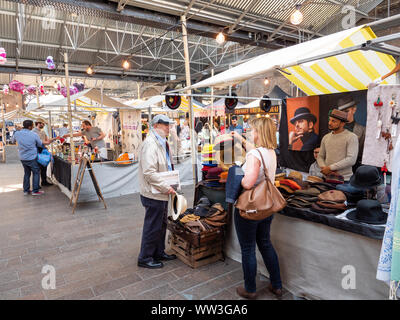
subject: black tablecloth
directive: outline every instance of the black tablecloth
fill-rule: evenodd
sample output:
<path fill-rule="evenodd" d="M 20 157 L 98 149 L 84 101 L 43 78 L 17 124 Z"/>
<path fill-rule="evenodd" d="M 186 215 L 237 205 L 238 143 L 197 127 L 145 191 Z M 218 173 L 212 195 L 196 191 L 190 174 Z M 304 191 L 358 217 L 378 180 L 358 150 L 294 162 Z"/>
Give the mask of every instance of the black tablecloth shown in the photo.
<path fill-rule="evenodd" d="M 64 160 L 57 156 L 54 156 L 53 174 L 58 182 L 60 183 L 70 190 L 71 190 L 71 164 L 67 161 Z"/>
<path fill-rule="evenodd" d="M 314 212 L 308 209 L 295 208 L 291 207 L 286 207 L 280 214 L 291 217 L 297 218 L 322 224 L 338 229 L 362 235 L 370 238 L 382 240 L 384 233 L 385 229 L 384 225 L 382 226 L 366 225 L 368 224 L 359 223 L 355 221 L 339 219 L 332 215 L 323 214 Z"/>

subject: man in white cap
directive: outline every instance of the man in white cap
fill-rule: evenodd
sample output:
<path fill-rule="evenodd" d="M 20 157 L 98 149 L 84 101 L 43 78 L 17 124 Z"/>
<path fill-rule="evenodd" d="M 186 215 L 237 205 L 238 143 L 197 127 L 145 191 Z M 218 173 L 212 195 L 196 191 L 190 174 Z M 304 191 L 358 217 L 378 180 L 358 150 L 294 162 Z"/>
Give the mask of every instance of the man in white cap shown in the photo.
<path fill-rule="evenodd" d="M 169 195 L 175 193 L 174 189 L 166 183 L 159 173 L 174 170 L 171 154 L 167 140 L 169 134 L 170 126 L 174 122 L 165 115 L 156 115 L 151 122 L 152 128 L 142 145 L 139 158 L 139 170 L 140 194 L 141 202 L 145 209 L 145 215 L 142 236 L 141 247 L 138 259 L 138 266 L 151 269 L 164 267 L 162 261 L 177 259 L 175 255 L 168 255 L 165 251 L 165 239 L 167 226 L 168 204 Z"/>

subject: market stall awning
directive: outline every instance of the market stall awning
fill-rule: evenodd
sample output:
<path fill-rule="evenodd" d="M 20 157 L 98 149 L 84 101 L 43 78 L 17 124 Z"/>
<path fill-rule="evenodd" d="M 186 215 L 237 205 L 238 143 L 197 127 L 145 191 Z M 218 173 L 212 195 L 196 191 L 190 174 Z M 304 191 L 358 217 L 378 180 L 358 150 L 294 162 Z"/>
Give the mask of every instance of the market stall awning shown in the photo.
<path fill-rule="evenodd" d="M 272 70 L 281 69 L 291 74 L 281 73 L 308 95 L 316 95 L 361 90 L 366 89 L 368 84 L 379 77 L 391 71 L 395 66 L 395 61 L 392 56 L 370 50 L 358 50 L 298 65 L 299 60 L 316 58 L 341 49 L 348 48 L 362 44 L 371 39 L 376 38 L 374 32 L 367 26 L 360 26 L 323 37 L 261 55 L 251 60 L 191 86 L 191 88 L 209 87 L 214 86 L 218 87 L 231 85 L 258 76 L 263 75 Z M 383 83 L 395 83 L 395 75 L 387 78 Z M 287 68 L 284 66 L 292 66 Z"/>

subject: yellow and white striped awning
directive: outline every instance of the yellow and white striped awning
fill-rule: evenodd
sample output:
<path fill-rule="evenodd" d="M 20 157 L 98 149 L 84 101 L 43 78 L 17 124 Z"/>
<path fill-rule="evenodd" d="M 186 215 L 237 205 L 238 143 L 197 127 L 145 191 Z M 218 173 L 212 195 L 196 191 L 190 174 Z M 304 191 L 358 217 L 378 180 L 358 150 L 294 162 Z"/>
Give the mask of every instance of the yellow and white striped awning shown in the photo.
<path fill-rule="evenodd" d="M 390 72 L 396 65 L 395 59 L 390 55 L 370 50 L 366 51 L 359 50 L 351 52 L 283 69 L 292 75 L 282 74 L 308 95 L 317 95 L 362 90 L 367 89 L 367 85 L 376 79 Z M 370 27 L 364 27 L 359 29 L 339 42 L 333 50 L 337 50 L 352 47 L 364 43 L 368 40 L 376 38 L 376 36 Z M 395 84 L 395 74 L 385 80 L 382 84 Z"/>

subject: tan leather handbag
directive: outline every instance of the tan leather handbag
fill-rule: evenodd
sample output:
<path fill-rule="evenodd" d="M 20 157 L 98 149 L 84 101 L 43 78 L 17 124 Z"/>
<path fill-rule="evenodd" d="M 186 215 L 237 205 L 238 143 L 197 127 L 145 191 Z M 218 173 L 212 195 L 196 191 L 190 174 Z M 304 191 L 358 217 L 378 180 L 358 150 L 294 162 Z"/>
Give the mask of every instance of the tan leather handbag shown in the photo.
<path fill-rule="evenodd" d="M 261 157 L 263 165 L 265 179 L 251 189 L 243 191 L 239 197 L 235 206 L 239 210 L 241 217 L 251 220 L 261 220 L 266 218 L 277 212 L 281 211 L 287 204 L 285 200 L 279 191 L 269 179 L 265 163 L 261 152 L 257 149 Z"/>

